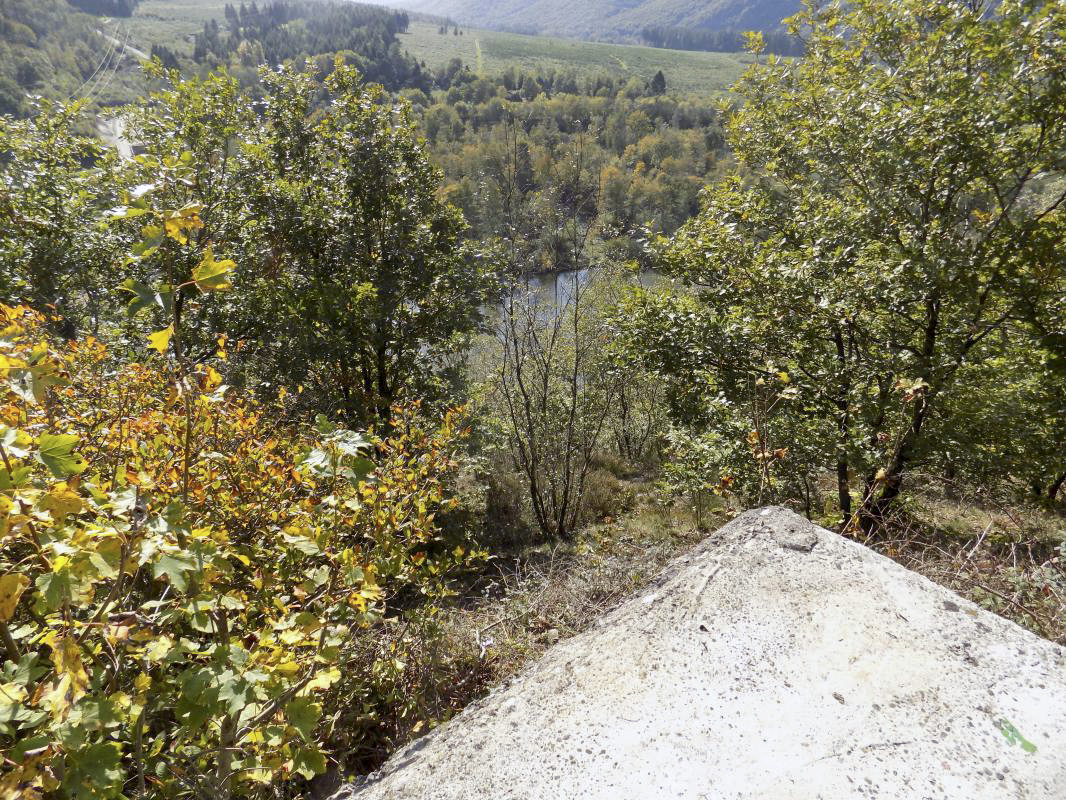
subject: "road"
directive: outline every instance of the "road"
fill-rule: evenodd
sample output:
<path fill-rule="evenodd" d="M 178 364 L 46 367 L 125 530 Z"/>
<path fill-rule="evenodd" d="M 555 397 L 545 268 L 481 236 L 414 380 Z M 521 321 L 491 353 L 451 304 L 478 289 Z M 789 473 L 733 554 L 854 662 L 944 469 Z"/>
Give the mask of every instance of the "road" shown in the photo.
<path fill-rule="evenodd" d="M 108 42 L 116 48 L 122 48 L 124 52 L 144 61 L 150 60 L 150 55 L 126 42 L 124 42 L 108 34 L 102 30 L 97 30 L 97 33 L 103 37 Z"/>

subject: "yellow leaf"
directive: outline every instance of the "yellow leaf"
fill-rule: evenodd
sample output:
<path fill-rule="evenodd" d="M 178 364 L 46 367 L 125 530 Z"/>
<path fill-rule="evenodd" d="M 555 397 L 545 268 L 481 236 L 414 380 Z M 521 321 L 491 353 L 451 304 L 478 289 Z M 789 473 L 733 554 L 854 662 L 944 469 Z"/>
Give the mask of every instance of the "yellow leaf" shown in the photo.
<path fill-rule="evenodd" d="M 18 602 L 22 594 L 31 582 L 26 576 L 18 574 L 8 574 L 0 578 L 0 621 L 5 622 L 9 621 L 13 615 Z"/>
<path fill-rule="evenodd" d="M 157 350 L 160 354 L 164 354 L 167 350 L 174 331 L 173 324 L 166 328 L 155 333 L 149 336 L 149 343 L 151 347 Z"/>
<path fill-rule="evenodd" d="M 225 290 L 233 287 L 226 276 L 236 268 L 236 263 L 229 259 L 218 261 L 214 259 L 212 249 L 208 247 L 200 264 L 193 270 L 192 277 L 197 287 L 204 292 Z"/>
<path fill-rule="evenodd" d="M 207 369 L 205 390 L 209 391 L 213 390 L 219 386 L 222 382 L 222 376 L 212 367 L 208 366 Z"/>
<path fill-rule="evenodd" d="M 15 683 L 7 683 L 0 686 L 0 703 L 16 705 L 24 701 L 27 696 L 27 691 L 22 685 Z"/>
<path fill-rule="evenodd" d="M 246 780 L 264 785 L 270 784 L 275 779 L 273 774 L 269 769 L 257 768 L 252 769 L 245 769 L 240 778 Z"/>
<path fill-rule="evenodd" d="M 280 635 L 280 640 L 283 644 L 291 646 L 306 641 L 308 637 L 301 630 L 291 629 L 292 630 L 283 631 Z"/>
<path fill-rule="evenodd" d="M 151 677 L 147 674 L 143 672 L 135 678 L 134 684 L 136 691 L 140 694 L 144 694 L 151 687 L 152 681 Z"/>
<path fill-rule="evenodd" d="M 166 636 L 160 636 L 152 641 L 152 642 L 145 650 L 143 655 L 146 660 L 150 662 L 156 662 L 161 660 L 169 653 L 173 646 L 173 640 Z"/>
<path fill-rule="evenodd" d="M 65 680 L 70 702 L 75 702 L 84 695 L 88 685 L 89 679 L 83 664 L 79 646 L 75 638 L 70 636 L 63 636 L 55 645 L 52 652 L 52 661 L 57 675 L 61 680 L 59 685 L 63 686 Z"/>
<path fill-rule="evenodd" d="M 164 223 L 166 235 L 183 245 L 187 243 L 187 237 L 184 232 L 184 226 L 180 218 L 173 218 L 165 221 Z"/>
<path fill-rule="evenodd" d="M 313 679 L 308 683 L 307 688 L 311 691 L 323 690 L 327 689 L 335 683 L 340 680 L 341 676 L 340 670 L 336 668 L 331 668 L 317 673 Z"/>
<path fill-rule="evenodd" d="M 198 205 L 191 205 L 176 212 L 169 213 L 164 221 L 164 229 L 167 236 L 183 245 L 188 241 L 187 232 L 203 228 L 203 223 L 198 214 L 202 207 Z"/>
<path fill-rule="evenodd" d="M 77 493 L 70 490 L 66 484 L 59 484 L 53 490 L 43 497 L 39 503 L 40 507 L 50 512 L 54 520 L 61 520 L 69 514 L 78 514 L 85 508 L 82 499 Z"/>
<path fill-rule="evenodd" d="M 300 669 L 300 663 L 293 661 L 288 661 L 278 665 L 274 670 L 283 674 L 290 675 L 297 673 Z"/>

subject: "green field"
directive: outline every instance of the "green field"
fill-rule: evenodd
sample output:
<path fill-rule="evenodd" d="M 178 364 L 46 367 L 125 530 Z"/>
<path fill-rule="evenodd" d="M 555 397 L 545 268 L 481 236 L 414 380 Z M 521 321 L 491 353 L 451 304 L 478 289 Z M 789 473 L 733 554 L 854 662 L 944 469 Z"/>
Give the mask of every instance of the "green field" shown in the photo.
<path fill-rule="evenodd" d="M 401 43 L 411 54 L 436 69 L 456 56 L 482 74 L 497 74 L 511 66 L 529 71 L 572 68 L 582 73 L 609 72 L 648 81 L 660 69 L 664 72 L 670 89 L 705 94 L 725 93 L 752 58 L 745 54 L 714 53 L 670 50 L 640 46 L 597 43 L 463 28 L 463 36 L 438 33 L 438 26 L 433 23 L 414 21 L 408 34 L 400 35 Z"/>
<path fill-rule="evenodd" d="M 641 46 L 598 43 L 464 28 L 462 36 L 439 34 L 437 24 L 413 20 L 410 32 L 400 36 L 402 46 L 414 56 L 436 69 L 456 57 L 481 74 L 498 74 L 511 65 L 527 71 L 573 69 L 583 74 L 606 72 L 647 81 L 660 69 L 665 73 L 670 90 L 714 95 L 726 91 L 751 59 L 745 54 L 714 53 L 668 50 Z M 130 29 L 131 45 L 147 52 L 153 44 L 161 44 L 180 54 L 191 55 L 192 37 L 211 18 L 223 21 L 226 0 L 142 0 L 131 20 L 122 20 L 122 26 Z"/>
<path fill-rule="evenodd" d="M 204 23 L 214 18 L 224 25 L 224 9 L 227 1 L 240 5 L 238 0 L 142 0 L 131 19 L 122 21 L 124 27 L 128 25 L 131 35 L 131 44 L 147 53 L 153 44 L 163 45 L 180 54 L 192 55 L 192 35 L 202 30 Z"/>

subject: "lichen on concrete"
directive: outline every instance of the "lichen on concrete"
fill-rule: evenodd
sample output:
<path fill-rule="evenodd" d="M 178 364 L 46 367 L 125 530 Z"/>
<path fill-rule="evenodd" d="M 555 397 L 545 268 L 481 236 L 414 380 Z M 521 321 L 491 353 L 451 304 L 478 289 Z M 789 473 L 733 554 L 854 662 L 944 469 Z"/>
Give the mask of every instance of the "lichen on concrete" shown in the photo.
<path fill-rule="evenodd" d="M 551 799 L 641 800 L 655 798 L 813 800 L 880 797 L 889 800 L 1063 800 L 1066 796 L 1066 652 L 860 545 L 816 526 L 782 508 L 747 512 L 672 565 L 656 584 L 603 617 L 590 631 L 558 644 L 522 674 L 442 727 L 397 753 L 379 773 L 339 792 L 335 800 Z"/>

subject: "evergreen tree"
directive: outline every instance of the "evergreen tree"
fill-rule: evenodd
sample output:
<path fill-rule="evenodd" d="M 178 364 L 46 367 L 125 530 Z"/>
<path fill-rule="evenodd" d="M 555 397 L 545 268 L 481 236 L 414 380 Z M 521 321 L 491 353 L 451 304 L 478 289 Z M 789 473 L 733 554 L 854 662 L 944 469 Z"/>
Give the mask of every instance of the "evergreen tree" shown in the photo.
<path fill-rule="evenodd" d="M 655 75 L 649 85 L 649 93 L 653 96 L 660 96 L 665 94 L 667 88 L 666 79 L 663 72 L 660 70 Z"/>

